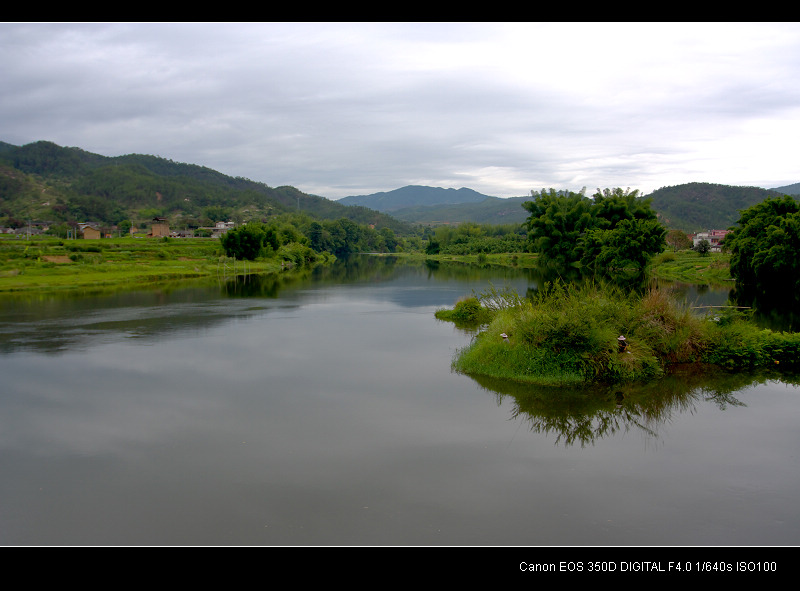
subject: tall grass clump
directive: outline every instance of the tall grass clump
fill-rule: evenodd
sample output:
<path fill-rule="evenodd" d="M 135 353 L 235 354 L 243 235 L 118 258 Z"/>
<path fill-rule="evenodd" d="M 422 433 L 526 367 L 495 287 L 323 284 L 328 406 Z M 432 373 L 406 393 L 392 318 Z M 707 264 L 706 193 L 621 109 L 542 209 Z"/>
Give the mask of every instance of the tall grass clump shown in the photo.
<path fill-rule="evenodd" d="M 692 312 L 688 306 L 679 304 L 668 292 L 658 289 L 649 289 L 637 303 L 634 316 L 636 321 L 630 327 L 631 332 L 638 339 L 649 343 L 654 353 L 666 364 L 699 361 L 708 347 L 708 323 L 701 317 Z"/>
<path fill-rule="evenodd" d="M 745 370 L 768 369 L 796 372 L 800 369 L 800 333 L 791 333 L 760 328 L 756 323 L 751 322 L 746 311 L 729 310 L 715 316 L 708 322 L 707 337 L 707 346 L 703 354 L 703 361 L 720 366 L 729 370 Z"/>

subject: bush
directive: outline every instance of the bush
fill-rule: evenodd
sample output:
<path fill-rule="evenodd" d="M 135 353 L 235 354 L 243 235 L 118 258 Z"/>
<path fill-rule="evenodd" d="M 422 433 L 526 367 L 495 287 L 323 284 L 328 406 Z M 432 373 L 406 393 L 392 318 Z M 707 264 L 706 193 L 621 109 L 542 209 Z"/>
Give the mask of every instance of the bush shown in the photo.
<path fill-rule="evenodd" d="M 289 261 L 294 265 L 300 267 L 315 262 L 318 254 L 309 247 L 297 242 L 291 242 L 282 246 L 278 249 L 277 254 L 282 260 Z"/>
<path fill-rule="evenodd" d="M 274 232 L 270 232 L 264 225 L 258 222 L 250 222 L 242 226 L 229 230 L 220 236 L 220 241 L 225 253 L 229 257 L 254 261 L 257 258 L 266 256 L 278 245 Z"/>
<path fill-rule="evenodd" d="M 490 321 L 492 316 L 491 312 L 484 308 L 476 297 L 469 297 L 458 301 L 452 311 L 446 310 L 438 310 L 434 315 L 441 320 L 449 320 L 454 322 L 467 324 L 484 323 Z"/>

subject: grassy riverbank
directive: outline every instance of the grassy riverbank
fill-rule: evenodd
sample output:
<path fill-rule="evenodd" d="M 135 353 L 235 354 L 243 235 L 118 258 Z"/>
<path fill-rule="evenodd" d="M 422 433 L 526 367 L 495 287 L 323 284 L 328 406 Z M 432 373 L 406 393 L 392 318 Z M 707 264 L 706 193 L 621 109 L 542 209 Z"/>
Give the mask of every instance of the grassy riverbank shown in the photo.
<path fill-rule="evenodd" d="M 22 240 L 15 238 L 0 238 L 0 293 L 43 291 L 57 291 L 143 284 L 244 273 L 268 273 L 281 271 L 282 263 L 278 258 L 251 262 L 235 261 L 224 256 L 218 240 L 209 238 L 183 239 L 126 238 L 95 240 L 64 240 L 53 238 Z"/>
<path fill-rule="evenodd" d="M 127 237 L 97 240 L 64 240 L 47 236 L 29 240 L 2 236 L 0 240 L 0 293 L 81 289 L 92 287 L 120 286 L 216 276 L 221 273 L 270 273 L 282 271 L 287 266 L 279 257 L 245 263 L 225 258 L 218 240 L 209 238 L 170 239 L 136 238 Z M 723 284 L 730 281 L 727 255 L 717 254 L 702 257 L 693 251 L 664 252 L 652 262 L 651 275 L 658 278 L 695 283 Z M 515 253 L 456 255 L 441 254 L 429 255 L 422 252 L 390 253 L 410 263 L 429 261 L 449 263 L 502 266 L 514 268 L 535 268 L 539 261 L 538 255 L 531 253 Z"/>
<path fill-rule="evenodd" d="M 451 262 L 464 264 L 491 265 L 521 268 L 536 268 L 538 260 L 538 255 L 531 253 L 487 253 L 464 255 L 438 254 L 427 254 L 423 252 L 401 252 L 383 255 L 396 257 L 408 262 L 415 263 L 428 261 L 445 262 Z"/>
<path fill-rule="evenodd" d="M 698 315 L 660 290 L 651 290 L 643 296 L 617 288 L 595 284 L 549 284 L 529 300 L 512 294 L 498 294 L 495 290 L 459 301 L 453 309 L 436 312 L 438 319 L 482 323 L 485 327 L 466 348 L 458 352 L 453 362 L 454 370 L 469 375 L 484 376 L 540 385 L 556 385 L 645 381 L 660 378 L 674 366 L 681 364 L 710 364 L 732 370 L 796 370 L 800 359 L 800 334 L 762 330 L 741 313 L 731 308 L 713 316 Z M 624 336 L 625 349 L 620 348 L 619 336 Z"/>
<path fill-rule="evenodd" d="M 729 255 L 722 253 L 711 253 L 703 255 L 691 250 L 666 251 L 653 259 L 648 270 L 650 276 L 654 278 L 688 283 L 731 286 L 732 280 L 729 269 Z M 485 265 L 492 265 L 525 268 L 536 268 L 541 260 L 536 253 L 513 253 L 458 255 L 440 254 L 426 254 L 422 252 L 411 252 L 407 253 L 394 253 L 390 254 L 411 262 L 430 261 Z"/>

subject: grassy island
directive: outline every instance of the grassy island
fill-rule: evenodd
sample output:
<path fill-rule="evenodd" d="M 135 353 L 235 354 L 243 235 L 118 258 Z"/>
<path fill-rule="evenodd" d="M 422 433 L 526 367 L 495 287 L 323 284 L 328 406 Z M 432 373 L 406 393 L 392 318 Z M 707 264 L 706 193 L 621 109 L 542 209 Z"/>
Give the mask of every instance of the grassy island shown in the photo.
<path fill-rule="evenodd" d="M 483 328 L 468 346 L 457 352 L 452 368 L 459 373 L 547 386 L 646 381 L 660 378 L 679 364 L 710 364 L 730 370 L 751 370 L 762 369 L 795 370 L 800 363 L 800 333 L 787 333 L 761 329 L 747 317 L 747 312 L 733 308 L 717 309 L 713 315 L 702 315 L 675 300 L 665 291 L 653 289 L 641 294 L 606 285 L 549 283 L 529 298 L 523 298 L 512 292 L 500 292 L 493 288 L 483 294 L 474 294 L 457 302 L 453 310 L 437 310 L 436 318 Z"/>

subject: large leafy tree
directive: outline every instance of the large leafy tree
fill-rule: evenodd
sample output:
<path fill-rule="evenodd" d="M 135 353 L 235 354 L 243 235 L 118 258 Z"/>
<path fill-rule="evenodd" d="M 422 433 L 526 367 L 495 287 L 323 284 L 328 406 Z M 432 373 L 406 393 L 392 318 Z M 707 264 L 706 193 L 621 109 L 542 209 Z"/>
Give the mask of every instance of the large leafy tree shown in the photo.
<path fill-rule="evenodd" d="M 656 220 L 632 219 L 621 219 L 615 227 L 610 229 L 595 228 L 589 232 L 585 240 L 586 245 L 582 265 L 586 268 L 602 272 L 613 272 L 621 270 L 631 270 L 640 271 L 644 269 L 652 255 L 664 250 L 666 229 Z"/>
<path fill-rule="evenodd" d="M 594 225 L 592 210 L 592 201 L 580 193 L 550 191 L 542 191 L 531 201 L 523 203 L 523 207 L 531 213 L 527 220 L 528 238 L 531 242 L 534 252 L 538 252 L 546 264 L 559 267 L 565 267 L 578 263 L 582 257 L 578 242 L 581 236 Z"/>
<path fill-rule="evenodd" d="M 220 237 L 221 244 L 227 256 L 240 259 L 253 260 L 259 257 L 265 256 L 279 247 L 278 237 L 274 229 L 270 228 L 259 222 L 249 222 L 242 226 L 229 230 Z"/>
<path fill-rule="evenodd" d="M 602 271 L 609 269 L 632 268 L 643 269 L 651 256 L 662 251 L 665 245 L 666 229 L 659 223 L 648 199 L 641 199 L 635 190 L 616 188 L 597 191 L 590 200 L 582 193 L 543 191 L 535 196 L 534 200 L 523 205 L 531 214 L 527 221 L 528 235 L 534 251 L 539 253 L 547 265 L 560 267 L 579 266 L 587 270 Z"/>
<path fill-rule="evenodd" d="M 692 241 L 686 233 L 681 230 L 673 229 L 674 230 L 669 230 L 666 236 L 666 242 L 674 251 L 692 248 Z"/>
<path fill-rule="evenodd" d="M 762 293 L 771 293 L 778 296 L 780 291 L 789 294 L 797 294 L 800 289 L 800 259 L 797 254 L 800 250 L 800 204 L 789 195 L 782 198 L 770 198 L 741 212 L 738 224 L 725 238 L 725 248 L 731 252 L 730 271 L 738 286 L 745 286 Z"/>

